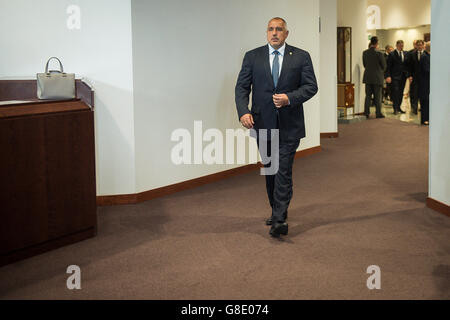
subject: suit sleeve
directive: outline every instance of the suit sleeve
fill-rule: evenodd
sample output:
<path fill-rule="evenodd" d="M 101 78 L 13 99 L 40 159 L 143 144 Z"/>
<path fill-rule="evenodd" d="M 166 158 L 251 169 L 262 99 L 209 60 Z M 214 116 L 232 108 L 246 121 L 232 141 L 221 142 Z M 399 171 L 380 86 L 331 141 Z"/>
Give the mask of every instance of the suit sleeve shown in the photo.
<path fill-rule="evenodd" d="M 293 106 L 299 105 L 307 101 L 311 98 L 317 93 L 318 89 L 317 83 L 314 71 L 312 62 L 309 53 L 306 53 L 305 61 L 302 69 L 301 82 L 299 88 L 295 90 L 288 93 L 287 94 L 290 104 Z"/>
<path fill-rule="evenodd" d="M 386 69 L 386 60 L 381 52 L 378 55 L 379 60 L 380 64 L 380 65 L 384 72 Z"/>
<path fill-rule="evenodd" d="M 390 54 L 387 59 L 387 67 L 386 69 L 385 78 L 391 77 L 391 72 L 393 60 L 393 56 Z"/>
<path fill-rule="evenodd" d="M 412 51 L 410 52 L 408 52 L 407 59 L 407 63 L 408 69 L 407 67 L 408 77 L 409 77 L 413 75 L 414 73 L 414 68 L 415 60 L 414 62 L 415 56 L 414 58 L 415 53 Z"/>
<path fill-rule="evenodd" d="M 387 78 L 387 74 L 389 59 L 389 55 L 383 55 L 383 57 L 385 61 L 385 67 L 386 65 L 384 72 L 384 78 Z"/>
<path fill-rule="evenodd" d="M 235 88 L 235 100 L 238 116 L 238 121 L 245 114 L 251 113 L 248 107 L 249 103 L 249 97 L 251 90 L 253 72 L 252 63 L 250 58 L 250 54 L 247 52 L 244 57 L 244 58 L 241 70 L 239 74 Z"/>

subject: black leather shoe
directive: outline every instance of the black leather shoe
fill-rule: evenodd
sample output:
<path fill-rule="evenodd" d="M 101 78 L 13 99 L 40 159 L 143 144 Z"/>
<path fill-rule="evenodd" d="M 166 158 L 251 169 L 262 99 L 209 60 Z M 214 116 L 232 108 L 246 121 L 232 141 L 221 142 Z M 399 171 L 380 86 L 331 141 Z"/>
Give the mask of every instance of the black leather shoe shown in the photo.
<path fill-rule="evenodd" d="M 400 109 L 399 112 L 403 114 L 407 113 L 406 112 Z"/>
<path fill-rule="evenodd" d="M 385 116 L 383 115 L 380 115 L 376 116 L 376 118 L 385 118 Z"/>
<path fill-rule="evenodd" d="M 394 110 L 393 114 L 396 115 L 397 115 L 397 110 Z"/>
<path fill-rule="evenodd" d="M 278 223 L 278 222 L 271 226 L 270 232 L 269 232 L 271 236 L 277 238 L 281 236 L 279 235 L 287 235 L 288 233 L 288 225 L 286 222 L 282 223 Z"/>

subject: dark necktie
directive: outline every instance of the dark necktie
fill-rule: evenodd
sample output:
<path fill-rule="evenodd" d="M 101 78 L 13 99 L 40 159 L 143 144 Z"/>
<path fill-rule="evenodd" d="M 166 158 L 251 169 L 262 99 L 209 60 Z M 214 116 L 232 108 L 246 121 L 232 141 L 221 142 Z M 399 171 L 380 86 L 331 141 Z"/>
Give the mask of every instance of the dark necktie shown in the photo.
<path fill-rule="evenodd" d="M 278 80 L 279 76 L 279 56 L 278 58 L 279 53 L 278 51 L 274 51 L 273 54 L 275 55 L 274 57 L 272 69 L 272 75 L 275 88 L 277 85 Z"/>

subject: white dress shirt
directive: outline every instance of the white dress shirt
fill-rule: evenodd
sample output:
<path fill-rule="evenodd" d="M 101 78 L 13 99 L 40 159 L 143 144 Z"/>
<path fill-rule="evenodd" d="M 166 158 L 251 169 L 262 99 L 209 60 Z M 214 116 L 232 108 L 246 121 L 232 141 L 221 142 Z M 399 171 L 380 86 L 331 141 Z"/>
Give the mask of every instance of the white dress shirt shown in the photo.
<path fill-rule="evenodd" d="M 404 61 L 404 51 L 399 51 L 397 48 L 396 50 L 398 53 L 402 61 L 403 63 Z"/>
<path fill-rule="evenodd" d="M 286 43 L 284 43 L 282 47 L 280 47 L 277 51 L 279 52 L 278 56 L 279 62 L 279 75 L 280 77 L 282 67 L 283 59 L 285 51 Z M 275 54 L 272 52 L 276 51 L 270 44 L 268 44 L 269 48 L 269 60 L 271 73 L 272 75 L 273 60 L 274 62 Z M 288 98 L 288 105 L 290 105 L 290 102 Z"/>
<path fill-rule="evenodd" d="M 423 51 L 418 51 L 420 50 L 417 51 L 418 57 L 418 61 L 420 61 L 422 54 L 423 56 Z"/>
<path fill-rule="evenodd" d="M 282 67 L 283 59 L 285 51 L 286 43 L 284 43 L 283 46 L 276 50 L 269 44 L 268 43 L 269 49 L 269 55 L 270 69 L 272 74 L 273 61 L 274 61 L 275 54 L 272 52 L 277 51 L 279 52 L 278 56 L 279 62 L 279 75 L 280 77 Z"/>

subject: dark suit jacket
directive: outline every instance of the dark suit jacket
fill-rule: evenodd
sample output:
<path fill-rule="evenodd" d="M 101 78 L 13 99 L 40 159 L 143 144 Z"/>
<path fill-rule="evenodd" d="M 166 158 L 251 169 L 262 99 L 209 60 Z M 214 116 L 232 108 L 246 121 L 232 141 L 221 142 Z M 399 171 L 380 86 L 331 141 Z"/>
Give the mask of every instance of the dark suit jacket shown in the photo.
<path fill-rule="evenodd" d="M 419 63 L 417 50 L 412 50 L 410 51 L 409 52 L 409 56 L 408 60 L 409 66 L 410 75 L 412 76 L 414 81 L 420 82 L 421 76 L 421 68 Z M 425 54 L 425 51 L 422 52 Z"/>
<path fill-rule="evenodd" d="M 418 51 L 416 49 L 412 49 L 407 52 L 408 56 L 410 56 L 410 57 L 415 53 Z"/>
<path fill-rule="evenodd" d="M 390 54 L 384 53 L 383 55 L 385 59 L 386 65 L 386 67 L 384 73 L 384 78 L 387 78 L 387 67 Z"/>
<path fill-rule="evenodd" d="M 394 80 L 401 80 L 403 76 L 407 78 L 409 77 L 410 73 L 408 62 L 409 56 L 408 52 L 403 51 L 404 59 L 403 63 L 400 56 L 397 52 L 397 50 L 393 50 L 390 54 L 388 61 L 386 73 L 386 77 L 390 77 Z"/>
<path fill-rule="evenodd" d="M 371 47 L 363 52 L 363 64 L 365 68 L 363 78 L 363 83 L 379 85 L 383 85 L 384 79 L 384 72 L 386 68 L 386 61 L 384 57 L 382 52 L 378 51 L 373 47 Z"/>
<path fill-rule="evenodd" d="M 244 114 L 251 113 L 255 123 L 254 129 L 275 129 L 277 125 L 277 112 L 279 116 L 279 127 L 280 139 L 289 140 L 295 140 L 305 137 L 305 130 L 303 104 L 317 93 L 318 89 L 311 59 L 309 53 L 301 49 L 286 44 L 280 76 L 276 88 L 273 82 L 269 60 L 269 47 L 266 45 L 247 52 L 244 57 L 242 67 L 238 77 L 235 89 L 235 99 L 239 119 Z M 274 106 L 272 95 L 278 93 L 286 93 L 291 104 L 278 109 Z M 252 105 L 251 112 L 248 108 L 249 102 L 249 95 L 252 90 Z"/>
<path fill-rule="evenodd" d="M 430 54 L 424 51 L 424 53 L 421 58 L 419 65 L 420 66 L 419 95 L 420 98 L 425 99 L 429 97 L 430 91 Z"/>

